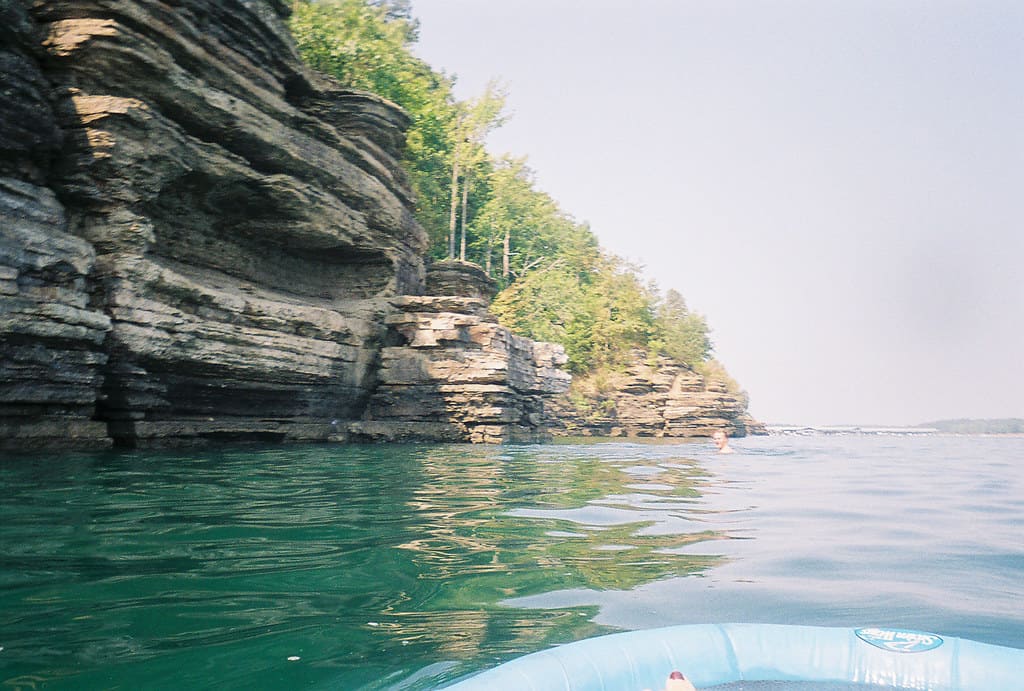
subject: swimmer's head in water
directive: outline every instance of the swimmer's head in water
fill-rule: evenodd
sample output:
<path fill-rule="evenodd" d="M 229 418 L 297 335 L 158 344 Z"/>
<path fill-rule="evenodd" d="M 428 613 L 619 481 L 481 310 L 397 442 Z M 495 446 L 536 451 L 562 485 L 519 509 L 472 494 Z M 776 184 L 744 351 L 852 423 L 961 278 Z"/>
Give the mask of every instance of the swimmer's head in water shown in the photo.
<path fill-rule="evenodd" d="M 731 453 L 732 449 L 729 447 L 727 434 L 721 430 L 717 430 L 712 435 L 712 439 L 720 453 Z"/>

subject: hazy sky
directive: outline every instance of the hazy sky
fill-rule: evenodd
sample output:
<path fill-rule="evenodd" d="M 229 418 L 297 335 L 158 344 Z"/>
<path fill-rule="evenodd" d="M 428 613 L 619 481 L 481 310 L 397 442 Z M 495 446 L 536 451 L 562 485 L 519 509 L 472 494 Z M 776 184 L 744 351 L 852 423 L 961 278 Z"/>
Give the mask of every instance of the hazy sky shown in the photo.
<path fill-rule="evenodd" d="M 664 288 L 676 288 L 711 325 L 716 354 L 750 394 L 752 414 L 765 421 L 816 424 L 912 424 L 948 417 L 1024 417 L 1024 3 L 1017 0 L 631 0 L 412 0 L 421 27 L 418 54 L 435 68 L 456 75 L 459 98 L 475 97 L 492 77 L 508 86 L 511 120 L 489 139 L 491 152 L 526 155 L 541 187 L 579 221 L 588 221 L 605 248 L 644 266 L 644 274 Z"/>

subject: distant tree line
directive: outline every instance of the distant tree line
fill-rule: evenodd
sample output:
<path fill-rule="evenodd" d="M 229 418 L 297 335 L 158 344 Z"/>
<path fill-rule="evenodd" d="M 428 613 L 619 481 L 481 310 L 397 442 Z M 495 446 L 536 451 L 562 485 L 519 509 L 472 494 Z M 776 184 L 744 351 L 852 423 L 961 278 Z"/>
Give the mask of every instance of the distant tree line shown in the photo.
<path fill-rule="evenodd" d="M 306 62 L 351 87 L 376 93 L 400 105 L 412 117 L 404 160 L 417 198 L 416 216 L 431 238 L 429 254 L 433 259 L 458 258 L 479 264 L 503 287 L 492 308 L 502 322 L 515 331 L 535 339 L 564 344 L 572 371 L 579 373 L 626 363 L 635 347 L 674 357 L 736 387 L 719 363 L 709 359 L 713 347 L 704 317 L 690 311 L 681 295 L 671 289 L 664 294 L 652 283 L 645 283 L 639 269 L 602 250 L 589 226 L 570 217 L 548 194 L 538 190 L 525 158 L 491 156 L 484 145 L 487 134 L 504 122 L 505 91 L 493 82 L 475 99 L 459 102 L 453 95 L 454 77 L 439 73 L 411 52 L 419 31 L 408 0 L 295 0 L 290 28 Z"/>

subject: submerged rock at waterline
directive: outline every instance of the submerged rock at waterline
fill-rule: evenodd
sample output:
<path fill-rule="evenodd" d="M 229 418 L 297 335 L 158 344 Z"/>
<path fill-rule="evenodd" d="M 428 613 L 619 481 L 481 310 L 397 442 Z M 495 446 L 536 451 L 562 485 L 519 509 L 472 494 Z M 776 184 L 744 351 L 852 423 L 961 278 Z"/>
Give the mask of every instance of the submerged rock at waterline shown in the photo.
<path fill-rule="evenodd" d="M 0 87 L 0 364 L 0 449 L 121 445 L 151 447 L 225 441 L 408 439 L 495 441 L 543 436 L 544 399 L 566 387 L 561 348 L 514 337 L 487 313 L 484 302 L 435 295 L 446 286 L 467 285 L 459 268 L 431 283 L 435 297 L 418 299 L 429 288 L 423 260 L 427 236 L 413 218 L 409 186 L 398 160 L 408 117 L 386 100 L 345 89 L 303 67 L 283 21 L 290 5 L 280 0 L 184 0 L 178 3 L 41 0 L 6 4 L 0 12 Z"/>

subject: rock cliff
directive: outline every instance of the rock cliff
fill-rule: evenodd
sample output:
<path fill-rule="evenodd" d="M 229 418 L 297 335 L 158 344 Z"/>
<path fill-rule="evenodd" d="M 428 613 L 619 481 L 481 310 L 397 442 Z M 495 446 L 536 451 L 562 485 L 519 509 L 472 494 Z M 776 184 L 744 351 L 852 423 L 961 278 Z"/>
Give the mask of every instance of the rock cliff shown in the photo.
<path fill-rule="evenodd" d="M 397 440 L 422 437 L 479 442 L 538 441 L 547 437 L 544 402 L 553 393 L 566 391 L 571 377 L 560 368 L 567 359 L 561 346 L 537 342 L 512 334 L 487 311 L 487 301 L 474 297 L 423 297 L 399 297 L 391 302 L 397 311 L 387 319 L 393 344 L 383 349 L 379 376 L 380 382 L 370 402 L 365 421 L 352 427 L 358 439 Z"/>
<path fill-rule="evenodd" d="M 764 426 L 748 415 L 746 396 L 730 393 L 724 384 L 704 377 L 684 364 L 662 356 L 650 357 L 645 351 L 634 351 L 632 362 L 622 372 L 603 372 L 574 382 L 572 395 L 557 400 L 548 409 L 555 433 L 564 436 L 706 437 L 718 430 L 724 430 L 731 436 L 768 433 Z"/>
<path fill-rule="evenodd" d="M 65 142 L 55 114 L 53 90 L 40 69 L 42 35 L 21 4 L 7 2 L 0 5 L 0 447 L 30 447 L 69 440 L 81 446 L 107 446 L 106 425 L 93 419 L 102 378 L 100 372 L 108 359 L 103 345 L 111 320 L 96 303 L 90 291 L 97 256 L 91 244 L 71 233 L 65 207 L 47 185 L 55 159 Z"/>
<path fill-rule="evenodd" d="M 543 399 L 566 386 L 558 348 L 522 340 L 493 322 L 478 295 L 464 299 L 426 298 L 425 234 L 413 218 L 409 187 L 398 160 L 408 118 L 397 107 L 371 95 L 349 91 L 302 66 L 284 23 L 290 4 L 282 0 L 6 0 L 0 13 L 0 291 L 0 448 L 97 445 L 158 446 L 237 440 L 277 441 L 409 437 L 491 441 L 539 434 Z"/>

